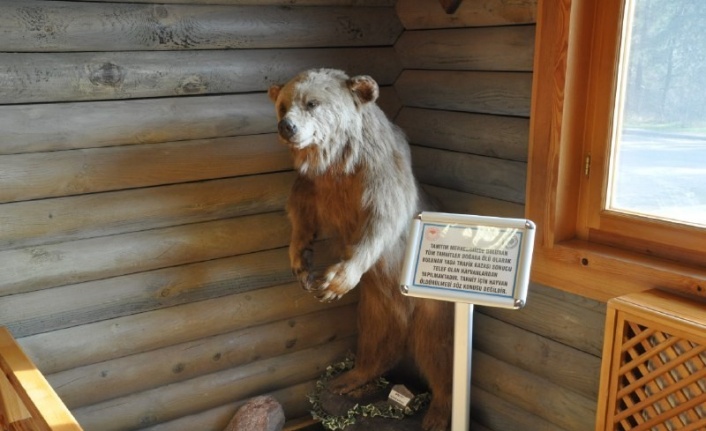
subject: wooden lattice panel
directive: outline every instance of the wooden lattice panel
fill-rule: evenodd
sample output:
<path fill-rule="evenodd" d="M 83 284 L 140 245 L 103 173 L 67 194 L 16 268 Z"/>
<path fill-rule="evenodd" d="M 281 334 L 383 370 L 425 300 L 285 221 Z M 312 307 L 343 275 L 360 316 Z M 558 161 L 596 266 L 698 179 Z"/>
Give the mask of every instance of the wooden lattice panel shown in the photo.
<path fill-rule="evenodd" d="M 608 308 L 597 425 L 597 430 L 634 431 L 689 431 L 706 430 L 706 304 L 695 302 L 659 291 L 650 291 L 614 299 L 609 302 Z"/>

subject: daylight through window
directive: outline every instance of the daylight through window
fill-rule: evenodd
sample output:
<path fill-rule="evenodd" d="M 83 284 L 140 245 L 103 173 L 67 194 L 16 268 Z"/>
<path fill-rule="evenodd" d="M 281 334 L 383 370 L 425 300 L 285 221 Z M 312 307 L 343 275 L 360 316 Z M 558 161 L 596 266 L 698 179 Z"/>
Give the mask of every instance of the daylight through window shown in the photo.
<path fill-rule="evenodd" d="M 615 112 L 611 162 L 605 206 L 607 210 L 699 226 L 706 226 L 706 33 L 703 26 L 706 21 L 706 0 L 631 0 L 626 3 Z"/>

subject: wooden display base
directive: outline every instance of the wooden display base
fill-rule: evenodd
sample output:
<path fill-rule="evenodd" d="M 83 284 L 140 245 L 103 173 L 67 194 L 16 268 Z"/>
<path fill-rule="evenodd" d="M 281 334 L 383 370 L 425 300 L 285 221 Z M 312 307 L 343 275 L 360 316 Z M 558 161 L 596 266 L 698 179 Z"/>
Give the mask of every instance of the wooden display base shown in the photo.
<path fill-rule="evenodd" d="M 322 409 L 331 416 L 345 416 L 356 404 L 363 405 L 372 404 L 381 409 L 386 408 L 389 404 L 387 400 L 392 384 L 386 388 L 382 389 L 373 384 L 369 384 L 351 394 L 345 395 L 340 395 L 333 393 L 326 389 L 321 392 L 320 399 Z M 356 416 L 356 422 L 346 427 L 344 431 L 422 431 L 421 422 L 427 408 L 420 410 L 411 416 L 406 416 L 402 419 L 375 417 Z"/>

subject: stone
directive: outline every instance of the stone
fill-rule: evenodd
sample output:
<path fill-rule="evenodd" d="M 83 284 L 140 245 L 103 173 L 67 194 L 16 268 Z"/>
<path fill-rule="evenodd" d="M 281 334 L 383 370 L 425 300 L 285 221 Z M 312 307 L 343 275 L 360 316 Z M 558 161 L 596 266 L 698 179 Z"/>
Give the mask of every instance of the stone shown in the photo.
<path fill-rule="evenodd" d="M 285 422 L 285 418 L 283 409 L 280 403 L 271 396 L 260 396 L 251 399 L 241 406 L 223 431 L 281 431 Z"/>

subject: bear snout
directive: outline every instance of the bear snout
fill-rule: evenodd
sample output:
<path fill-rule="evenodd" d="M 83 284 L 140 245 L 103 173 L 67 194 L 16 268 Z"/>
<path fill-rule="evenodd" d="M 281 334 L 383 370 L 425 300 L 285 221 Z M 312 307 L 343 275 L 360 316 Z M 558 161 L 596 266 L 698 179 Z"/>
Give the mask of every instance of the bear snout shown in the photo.
<path fill-rule="evenodd" d="M 297 133 L 297 127 L 290 119 L 286 118 L 281 120 L 278 124 L 278 132 L 282 138 L 289 140 Z"/>

